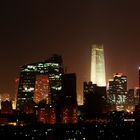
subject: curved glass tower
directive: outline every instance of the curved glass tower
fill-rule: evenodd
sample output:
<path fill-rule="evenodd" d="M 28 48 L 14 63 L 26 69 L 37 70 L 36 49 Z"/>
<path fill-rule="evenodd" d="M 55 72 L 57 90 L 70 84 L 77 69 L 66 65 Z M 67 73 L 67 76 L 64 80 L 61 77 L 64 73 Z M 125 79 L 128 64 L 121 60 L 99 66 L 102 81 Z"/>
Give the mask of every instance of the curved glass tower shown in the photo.
<path fill-rule="evenodd" d="M 92 45 L 91 52 L 91 82 L 92 80 L 93 84 L 97 84 L 97 86 L 106 86 L 106 82 L 105 69 L 105 65 L 104 54 L 104 50 L 103 45 L 98 45 L 94 44 L 96 45 Z"/>

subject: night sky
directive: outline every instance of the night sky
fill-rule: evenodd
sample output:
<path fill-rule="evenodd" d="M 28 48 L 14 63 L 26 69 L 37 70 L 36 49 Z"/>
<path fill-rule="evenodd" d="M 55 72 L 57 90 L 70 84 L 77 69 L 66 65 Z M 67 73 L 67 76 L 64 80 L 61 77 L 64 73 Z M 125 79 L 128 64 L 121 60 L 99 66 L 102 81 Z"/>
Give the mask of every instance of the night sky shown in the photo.
<path fill-rule="evenodd" d="M 106 72 L 107 79 L 112 78 L 113 73 L 118 72 L 122 72 L 128 76 L 128 89 L 138 85 L 138 67 L 140 63 L 140 3 L 136 0 L 43 0 L 5 0 L 0 3 L 0 78 L 0 93 L 9 93 L 14 95 L 15 91 L 15 78 L 19 76 L 20 66 L 30 63 L 45 60 L 55 53 L 62 55 L 68 73 L 73 72 L 77 73 L 77 91 L 79 95 L 82 91 L 82 87 L 83 81 L 90 81 L 90 46 L 95 43 L 103 44 L 105 50 Z"/>

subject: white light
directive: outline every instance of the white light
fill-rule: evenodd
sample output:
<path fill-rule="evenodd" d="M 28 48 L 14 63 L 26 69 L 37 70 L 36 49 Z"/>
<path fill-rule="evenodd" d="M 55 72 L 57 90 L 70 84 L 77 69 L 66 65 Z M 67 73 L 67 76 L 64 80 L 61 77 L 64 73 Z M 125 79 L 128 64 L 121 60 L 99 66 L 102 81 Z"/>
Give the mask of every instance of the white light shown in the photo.
<path fill-rule="evenodd" d="M 106 86 L 105 70 L 105 65 L 104 56 L 104 52 L 103 45 L 94 45 L 92 46 L 91 55 L 91 82 L 92 80 L 93 84 L 97 84 L 97 86 Z"/>

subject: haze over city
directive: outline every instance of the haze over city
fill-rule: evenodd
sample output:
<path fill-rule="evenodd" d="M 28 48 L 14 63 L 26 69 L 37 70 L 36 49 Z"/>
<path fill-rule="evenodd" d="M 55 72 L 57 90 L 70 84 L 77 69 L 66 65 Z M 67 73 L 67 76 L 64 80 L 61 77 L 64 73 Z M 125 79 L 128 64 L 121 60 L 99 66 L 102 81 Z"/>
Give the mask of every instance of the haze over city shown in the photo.
<path fill-rule="evenodd" d="M 140 48 L 140 21 L 139 16 L 140 10 L 138 1 L 118 0 L 111 1 L 113 0 L 101 1 L 97 0 L 79 1 L 81 0 L 73 1 L 63 1 L 65 0 L 57 1 L 29 1 L 25 0 L 24 2 L 18 1 L 7 1 L 1 2 L 0 15 L 1 16 L 0 23 L 0 62 L 1 66 L 0 75 L 0 93 L 7 93 L 15 94 L 15 79 L 19 74 L 21 65 L 41 61 L 46 59 L 55 53 L 62 55 L 64 61 L 64 65 L 67 69 L 67 72 L 75 72 L 77 76 L 77 90 L 78 94 L 82 93 L 82 89 L 83 81 L 90 81 L 90 49 L 92 44 L 99 43 L 104 44 L 106 69 L 106 79 L 112 78 L 114 72 L 122 72 L 128 76 L 128 88 L 132 88 L 138 85 L 138 67 L 140 63 L 140 54 L 139 56 Z"/>

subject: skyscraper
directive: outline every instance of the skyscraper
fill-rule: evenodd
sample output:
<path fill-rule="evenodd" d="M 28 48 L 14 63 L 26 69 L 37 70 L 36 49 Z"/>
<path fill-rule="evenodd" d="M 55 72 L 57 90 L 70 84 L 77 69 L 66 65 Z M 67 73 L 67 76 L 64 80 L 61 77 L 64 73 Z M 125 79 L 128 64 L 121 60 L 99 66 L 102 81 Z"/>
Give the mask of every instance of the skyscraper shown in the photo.
<path fill-rule="evenodd" d="M 126 103 L 127 87 L 127 76 L 126 76 L 121 73 L 115 73 L 112 80 L 109 80 L 109 84 L 108 95 L 109 102 L 111 103 L 112 107 L 116 107 L 113 109 L 119 110 L 117 111 L 121 110 L 124 110 L 125 108 Z"/>
<path fill-rule="evenodd" d="M 84 107 L 85 113 L 84 113 L 86 118 L 91 118 L 95 117 L 95 115 L 99 113 L 104 113 L 102 112 L 106 111 L 106 87 L 100 87 L 95 84 L 94 85 L 91 81 L 89 82 L 84 82 L 83 87 L 84 91 L 83 95 L 84 93 Z"/>
<path fill-rule="evenodd" d="M 72 73 L 68 74 L 64 74 L 62 77 L 62 89 L 61 104 L 61 122 L 64 123 L 77 123 L 78 120 L 77 115 L 77 104 L 76 89 L 76 75 L 75 73 Z"/>
<path fill-rule="evenodd" d="M 104 50 L 103 45 L 96 45 L 96 44 L 92 46 L 91 51 L 91 82 L 92 80 L 93 84 L 97 84 L 97 86 L 106 86 L 106 82 L 105 69 L 105 63 L 104 54 Z"/>
<path fill-rule="evenodd" d="M 47 104 L 54 104 L 56 101 L 58 97 L 58 95 L 61 91 L 62 88 L 61 77 L 63 73 L 62 59 L 61 56 L 57 55 L 53 55 L 52 57 L 44 61 L 30 64 L 25 65 L 21 67 L 18 90 L 17 101 L 17 108 L 18 110 L 22 110 L 23 107 L 26 103 L 31 102 L 33 101 L 37 103 L 42 100 L 45 99 Z"/>

